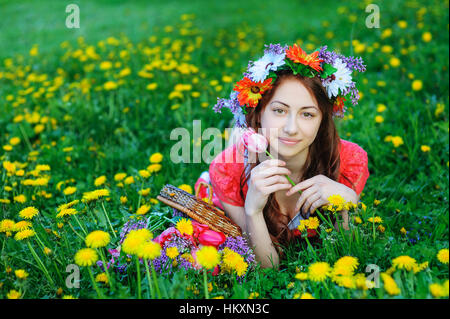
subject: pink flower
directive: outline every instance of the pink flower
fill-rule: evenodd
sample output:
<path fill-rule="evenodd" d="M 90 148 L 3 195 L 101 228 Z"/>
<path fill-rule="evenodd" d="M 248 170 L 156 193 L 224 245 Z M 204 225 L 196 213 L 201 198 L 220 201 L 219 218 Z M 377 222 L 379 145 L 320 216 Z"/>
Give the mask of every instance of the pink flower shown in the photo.
<path fill-rule="evenodd" d="M 158 236 L 153 240 L 158 243 L 159 243 L 162 247 L 164 243 L 172 237 L 172 235 L 176 234 L 180 236 L 181 236 L 180 232 L 174 227 L 170 227 L 165 230 Z"/>
<path fill-rule="evenodd" d="M 194 232 L 194 237 L 196 237 L 201 233 L 204 231 L 209 229 L 208 225 L 198 223 L 197 221 L 193 220 L 191 220 Z"/>
<path fill-rule="evenodd" d="M 241 140 L 245 147 L 246 147 L 252 152 L 257 153 L 261 153 L 266 151 L 268 144 L 268 142 L 266 138 L 262 135 L 255 132 L 254 129 L 250 128 L 245 130 L 241 137 Z"/>
<path fill-rule="evenodd" d="M 206 230 L 199 234 L 198 239 L 200 243 L 201 244 L 207 246 L 213 246 L 217 248 L 218 248 L 218 246 L 225 242 L 226 238 L 224 234 L 220 232 L 217 232 L 213 230 Z"/>
<path fill-rule="evenodd" d="M 203 268 L 202 267 L 197 261 L 197 257 L 196 254 L 199 249 L 197 248 L 195 248 L 191 250 L 191 254 L 194 260 L 194 262 L 192 264 L 193 268 L 198 270 Z"/>

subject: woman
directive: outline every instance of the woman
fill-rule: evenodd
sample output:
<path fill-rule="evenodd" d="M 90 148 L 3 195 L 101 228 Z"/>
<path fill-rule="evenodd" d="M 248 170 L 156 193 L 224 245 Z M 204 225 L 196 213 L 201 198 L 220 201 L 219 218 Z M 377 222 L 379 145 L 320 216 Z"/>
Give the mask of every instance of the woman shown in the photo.
<path fill-rule="evenodd" d="M 326 48 L 308 55 L 296 46 L 285 48 L 271 45 L 265 52 L 265 56 L 251 65 L 243 80 L 238 82 L 228 103 L 228 107 L 233 104 L 237 121 L 265 136 L 275 159 L 261 161 L 242 142 L 233 143 L 214 159 L 210 166 L 209 175 L 202 175 L 211 182 L 217 206 L 222 207 L 230 218 L 234 220 L 249 237 L 256 256 L 262 267 L 271 267 L 279 263 L 279 252 L 276 243 L 285 244 L 295 237 L 295 229 L 303 218 L 307 218 L 322 206 L 330 204 L 328 198 L 333 195 L 339 195 L 347 202 L 357 204 L 369 174 L 366 152 L 356 144 L 339 139 L 332 115 L 344 113 L 343 92 L 358 97 L 348 76 L 350 58 L 344 66 L 345 57 L 337 55 L 333 57 L 327 56 Z M 348 230 L 348 216 L 346 210 L 342 210 L 343 228 Z M 330 81 L 335 79 L 342 80 L 337 84 Z M 286 175 L 294 182 L 294 186 L 287 180 Z M 257 160 L 250 163 L 250 155 Z M 334 68 L 327 67 L 325 61 Z"/>

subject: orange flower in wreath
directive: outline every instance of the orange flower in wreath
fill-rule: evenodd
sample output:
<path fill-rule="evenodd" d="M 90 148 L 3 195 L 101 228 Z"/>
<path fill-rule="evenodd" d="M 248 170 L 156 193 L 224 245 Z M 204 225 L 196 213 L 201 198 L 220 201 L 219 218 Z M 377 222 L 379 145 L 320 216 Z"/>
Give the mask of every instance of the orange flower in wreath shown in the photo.
<path fill-rule="evenodd" d="M 339 113 L 343 112 L 344 106 L 344 102 L 347 100 L 344 97 L 338 96 L 335 101 L 333 107 L 333 112 L 335 113 Z"/>
<path fill-rule="evenodd" d="M 319 51 L 316 51 L 310 54 L 308 54 L 296 44 L 292 45 L 294 46 L 289 46 L 289 47 L 286 51 L 286 56 L 294 62 L 296 63 L 300 63 L 304 65 L 309 66 L 318 72 L 323 71 L 319 63 L 324 61 L 324 60 L 317 58 Z"/>
<path fill-rule="evenodd" d="M 241 105 L 247 105 L 250 107 L 256 107 L 260 98 L 261 98 L 263 93 L 272 88 L 271 81 L 272 83 L 272 78 L 268 78 L 262 82 L 255 82 L 248 78 L 249 77 L 244 77 L 243 79 L 237 82 L 233 90 L 239 92 L 238 97 L 237 95 L 238 100 Z"/>

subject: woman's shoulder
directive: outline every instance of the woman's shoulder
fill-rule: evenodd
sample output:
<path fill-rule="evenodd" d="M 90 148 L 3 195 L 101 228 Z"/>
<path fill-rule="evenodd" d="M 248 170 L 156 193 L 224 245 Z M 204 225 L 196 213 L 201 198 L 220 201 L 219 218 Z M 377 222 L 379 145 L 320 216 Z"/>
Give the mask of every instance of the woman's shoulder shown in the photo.
<path fill-rule="evenodd" d="M 340 152 L 341 162 L 354 161 L 367 161 L 367 153 L 361 146 L 356 143 L 352 142 L 342 139 L 340 139 Z"/>
<path fill-rule="evenodd" d="M 244 168 L 244 159 L 243 148 L 238 145 L 240 144 L 232 144 L 226 148 L 219 154 L 214 159 L 211 163 L 209 169 L 209 175 L 214 192 L 222 201 L 235 206 L 243 206 L 243 200 L 239 193 L 240 189 L 240 178 Z"/>
<path fill-rule="evenodd" d="M 341 139 L 340 158 L 340 172 L 341 172 L 339 180 L 343 183 L 350 187 L 354 187 L 354 188 L 359 195 L 361 193 L 370 174 L 368 168 L 368 156 L 366 151 L 362 147 L 355 143 Z M 342 177 L 343 175 L 351 181 L 351 185 L 345 178 Z"/>
<path fill-rule="evenodd" d="M 240 143 L 235 143 L 226 147 L 222 152 L 217 155 L 211 163 L 211 165 L 228 166 L 243 166 L 244 162 L 244 149 L 242 144 Z"/>

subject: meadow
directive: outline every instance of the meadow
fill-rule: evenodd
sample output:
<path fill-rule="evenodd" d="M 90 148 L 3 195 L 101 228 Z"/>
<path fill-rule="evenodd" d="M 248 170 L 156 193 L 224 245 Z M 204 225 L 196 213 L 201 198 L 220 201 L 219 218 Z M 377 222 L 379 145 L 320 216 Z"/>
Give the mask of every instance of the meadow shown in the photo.
<path fill-rule="evenodd" d="M 314 1 L 276 3 L 267 1 L 226 2 L 190 1 L 153 2 L 79 1 L 81 20 L 79 30 L 65 27 L 65 2 L 43 1 L 1 1 L 0 38 L 0 298 L 267 298 L 271 299 L 332 298 L 448 298 L 449 194 L 449 45 L 448 1 L 328 1 L 319 7 Z M 303 241 L 289 246 L 279 269 L 262 269 L 257 263 L 242 273 L 237 267 L 214 275 L 200 269 L 179 269 L 180 256 L 172 256 L 170 271 L 159 271 L 140 262 L 135 253 L 114 255 L 110 252 L 124 241 L 124 225 L 143 224 L 153 238 L 181 219 L 172 216 L 172 209 L 155 199 L 165 184 L 175 185 L 191 193 L 200 174 L 208 168 L 208 163 L 172 163 L 170 131 L 181 126 L 192 132 L 194 120 L 201 120 L 202 128 L 219 127 L 224 145 L 228 138 L 226 131 L 233 117 L 230 112 L 215 113 L 213 109 L 218 97 L 227 97 L 236 81 L 240 80 L 249 60 L 258 59 L 268 43 L 298 44 L 309 53 L 325 44 L 331 49 L 363 58 L 368 71 L 355 76 L 361 96 L 358 106 L 349 110 L 344 118 L 336 120 L 340 136 L 358 144 L 368 153 L 370 175 L 358 205 L 351 210 L 350 236 L 329 226 L 326 219 L 321 220 L 320 245 Z M 367 28 L 365 7 L 372 2 L 380 7 L 380 28 Z M 97 264 L 112 257 L 118 262 L 107 269 Z M 150 246 L 144 260 L 155 258 Z M 191 145 L 203 145 L 209 141 L 193 140 Z M 80 283 L 72 281 L 78 270 Z"/>

